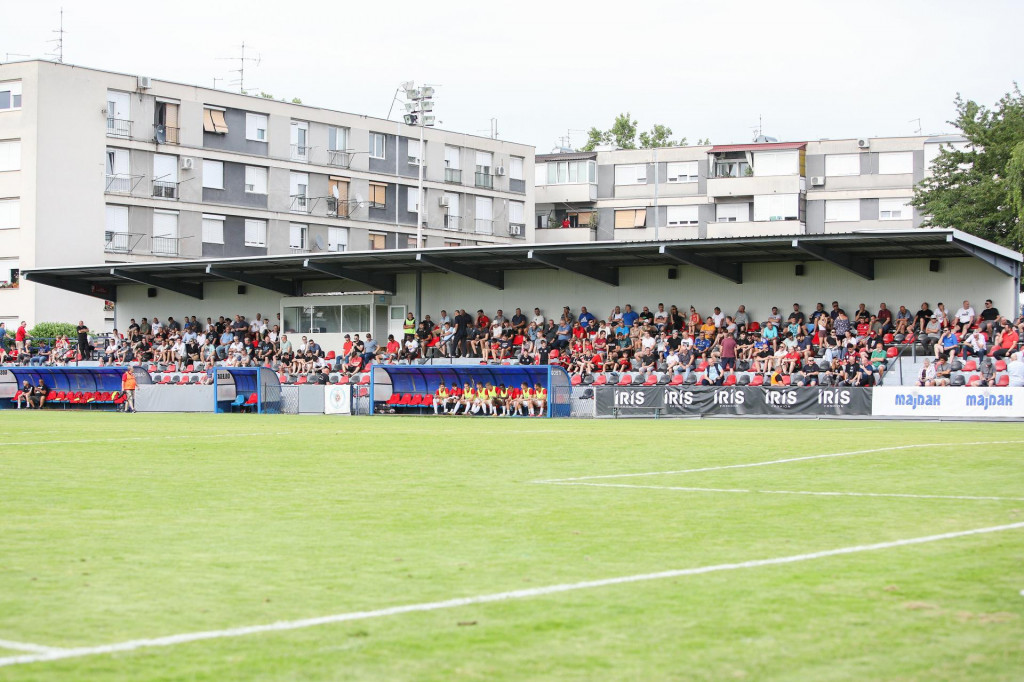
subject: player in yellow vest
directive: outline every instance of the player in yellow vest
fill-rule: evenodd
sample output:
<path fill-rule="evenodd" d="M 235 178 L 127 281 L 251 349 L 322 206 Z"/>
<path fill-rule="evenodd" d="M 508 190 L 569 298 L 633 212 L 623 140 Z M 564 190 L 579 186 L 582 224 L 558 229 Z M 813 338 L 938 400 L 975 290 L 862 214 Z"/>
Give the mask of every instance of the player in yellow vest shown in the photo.
<path fill-rule="evenodd" d="M 523 407 L 527 406 L 532 416 L 532 390 L 526 382 L 522 382 L 519 396 L 515 401 L 516 414 L 519 416 L 523 416 Z"/>
<path fill-rule="evenodd" d="M 438 414 L 439 407 L 442 414 L 446 412 L 446 408 L 449 397 L 449 393 L 444 381 L 440 381 L 434 397 L 433 406 L 435 415 Z"/>
<path fill-rule="evenodd" d="M 488 401 L 488 397 L 486 389 L 481 383 L 477 382 L 475 388 L 475 397 L 472 409 L 473 414 L 478 414 L 482 407 L 487 415 L 486 405 Z"/>
<path fill-rule="evenodd" d="M 544 416 L 547 404 L 547 393 L 546 389 L 542 387 L 540 383 L 535 383 L 533 394 L 533 404 L 538 410 L 537 416 Z M 531 416 L 533 416 L 532 409 L 531 410 Z"/>
<path fill-rule="evenodd" d="M 475 399 L 475 393 L 472 387 L 469 383 L 464 383 L 461 397 L 456 400 L 454 406 L 451 411 L 452 416 L 453 415 L 457 414 L 460 406 L 464 406 L 464 414 L 468 412 Z"/>
<path fill-rule="evenodd" d="M 407 341 L 416 336 L 417 324 L 412 312 L 409 312 L 403 323 L 403 328 L 404 340 Z"/>
<path fill-rule="evenodd" d="M 499 384 L 498 391 L 497 390 L 498 395 L 497 399 L 502 411 L 502 416 L 507 416 L 509 415 L 511 403 L 510 398 L 510 392 L 504 384 Z"/>

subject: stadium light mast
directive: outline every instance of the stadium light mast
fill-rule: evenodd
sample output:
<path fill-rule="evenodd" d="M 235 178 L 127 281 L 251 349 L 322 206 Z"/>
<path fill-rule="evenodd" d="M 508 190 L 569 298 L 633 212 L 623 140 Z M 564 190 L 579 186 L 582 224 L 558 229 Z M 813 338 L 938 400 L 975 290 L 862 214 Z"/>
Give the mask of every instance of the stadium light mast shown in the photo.
<path fill-rule="evenodd" d="M 401 84 L 401 88 L 404 92 L 407 101 L 405 105 L 406 112 L 402 118 L 407 125 L 414 125 L 419 127 L 417 202 L 416 210 L 417 216 L 416 237 L 417 249 L 422 248 L 423 244 L 422 230 L 424 221 L 427 217 L 424 208 L 426 203 L 423 193 L 425 151 L 424 134 L 425 127 L 431 127 L 435 125 L 436 118 L 432 113 L 434 104 L 433 99 L 435 91 L 433 87 L 427 85 L 417 89 L 414 81 L 406 81 Z"/>

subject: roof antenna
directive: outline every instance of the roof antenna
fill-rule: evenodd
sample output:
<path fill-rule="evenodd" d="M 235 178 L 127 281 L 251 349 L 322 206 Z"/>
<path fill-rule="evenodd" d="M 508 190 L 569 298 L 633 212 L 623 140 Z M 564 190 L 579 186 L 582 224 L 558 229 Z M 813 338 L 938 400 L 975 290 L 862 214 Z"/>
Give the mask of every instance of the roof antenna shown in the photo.
<path fill-rule="evenodd" d="M 58 38 L 46 42 L 56 44 L 54 52 L 47 53 L 47 56 L 55 57 L 57 63 L 63 63 L 63 37 L 66 32 L 63 28 L 63 7 L 60 8 L 60 18 L 59 29 L 50 32 L 58 34 Z"/>
<path fill-rule="evenodd" d="M 217 58 L 221 60 L 238 61 L 239 65 L 239 69 L 229 70 L 229 73 L 237 73 L 239 78 L 229 81 L 227 85 L 238 85 L 240 94 L 247 94 L 246 90 L 244 77 L 246 62 L 254 62 L 257 67 L 261 64 L 261 55 L 259 54 L 255 57 L 245 57 L 245 50 L 246 46 L 243 40 L 241 44 L 241 51 L 239 57 Z"/>
<path fill-rule="evenodd" d="M 911 119 L 907 122 L 912 123 L 917 122 L 917 128 L 914 130 L 914 134 L 919 135 L 922 133 L 921 119 L 917 118 L 915 119 Z"/>

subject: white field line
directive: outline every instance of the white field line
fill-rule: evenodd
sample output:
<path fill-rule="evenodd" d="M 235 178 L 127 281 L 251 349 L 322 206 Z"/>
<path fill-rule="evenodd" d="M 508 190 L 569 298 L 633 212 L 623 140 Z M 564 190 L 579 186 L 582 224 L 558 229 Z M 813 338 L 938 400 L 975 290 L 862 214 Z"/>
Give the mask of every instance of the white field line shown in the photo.
<path fill-rule="evenodd" d="M 0 648 L 10 649 L 11 650 L 31 652 L 41 654 L 54 653 L 64 651 L 64 649 L 23 642 L 18 642 L 0 639 Z"/>
<path fill-rule="evenodd" d="M 171 646 L 198 641 L 238 637 L 263 633 L 284 631 L 419 612 L 426 612 L 475 605 L 538 597 L 580 590 L 742 569 L 789 564 L 829 557 L 915 545 L 1024 528 L 1024 522 L 973 529 L 864 545 L 860 545 L 781 557 L 657 572 L 562 584 L 432 602 L 397 606 L 367 611 L 350 612 L 319 617 L 234 628 L 180 634 L 148 639 L 140 639 L 99 646 L 71 648 L 41 653 L 0 658 L 0 667 L 131 651 L 139 649 Z"/>
<path fill-rule="evenodd" d="M 944 495 L 852 492 L 800 491 L 740 489 L 643 485 L 604 483 L 572 482 L 558 482 L 551 485 L 598 487 L 665 490 L 695 492 L 724 493 L 774 494 L 783 495 L 842 496 L 929 499 L 966 500 L 998 501 L 1024 501 L 1024 497 L 973 496 L 965 495 Z"/>
<path fill-rule="evenodd" d="M 600 475 L 554 479 L 532 481 L 536 483 L 557 483 L 592 480 L 664 475 L 671 475 L 744 468 L 764 466 L 801 461 L 813 460 L 909 449 L 954 446 L 968 446 L 1024 443 L 1024 440 L 1010 440 L 1006 441 L 958 442 L 915 444 L 836 453 L 830 453 L 739 464 L 705 467 L 680 470 Z"/>
<path fill-rule="evenodd" d="M 5 442 L 5 445 L 40 445 L 115 442 L 147 441 L 156 440 L 191 439 L 196 439 L 196 434 L 189 435 L 169 436 L 157 436 L 159 435 L 134 437 L 87 439 L 61 440 L 38 440 L 18 442 Z M 266 436 L 289 435 L 294 432 L 254 433 L 247 432 L 234 435 L 257 436 Z"/>

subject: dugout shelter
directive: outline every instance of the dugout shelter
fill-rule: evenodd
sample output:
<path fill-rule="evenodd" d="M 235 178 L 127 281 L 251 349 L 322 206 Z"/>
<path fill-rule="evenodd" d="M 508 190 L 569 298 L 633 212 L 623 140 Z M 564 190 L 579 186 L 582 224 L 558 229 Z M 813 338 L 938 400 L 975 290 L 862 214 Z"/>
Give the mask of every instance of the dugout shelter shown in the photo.
<path fill-rule="evenodd" d="M 16 407 L 15 397 L 24 381 L 35 387 L 41 378 L 49 389 L 46 403 L 56 407 L 70 407 L 85 406 L 96 409 L 115 409 L 118 404 L 122 385 L 122 376 L 127 368 L 111 366 L 103 367 L 77 367 L 10 366 L 0 368 L 0 409 L 12 409 Z M 131 369 L 139 386 L 153 383 L 150 375 L 143 368 L 133 367 Z"/>
<path fill-rule="evenodd" d="M 238 411 L 245 411 L 257 413 L 280 414 L 282 410 L 282 396 L 280 378 L 272 371 L 264 367 L 218 367 L 214 374 L 214 411 L 219 413 Z"/>

